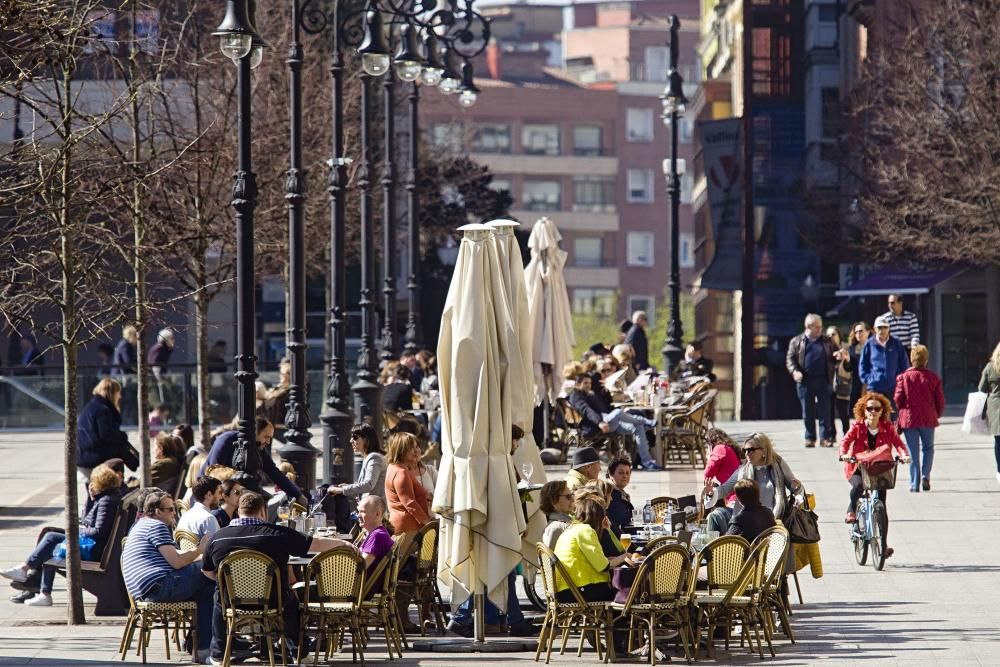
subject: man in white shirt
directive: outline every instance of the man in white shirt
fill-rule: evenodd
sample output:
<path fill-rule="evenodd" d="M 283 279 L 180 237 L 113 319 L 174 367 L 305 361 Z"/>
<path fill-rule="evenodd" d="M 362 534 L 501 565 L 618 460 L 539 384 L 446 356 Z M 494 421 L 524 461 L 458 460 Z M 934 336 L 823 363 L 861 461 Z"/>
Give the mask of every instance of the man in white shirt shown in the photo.
<path fill-rule="evenodd" d="M 213 534 L 220 529 L 217 519 L 210 513 L 220 502 L 222 494 L 222 482 L 212 477 L 201 476 L 192 488 L 193 504 L 181 517 L 177 524 L 177 529 L 187 531 L 196 535 L 199 540 L 204 536 Z"/>

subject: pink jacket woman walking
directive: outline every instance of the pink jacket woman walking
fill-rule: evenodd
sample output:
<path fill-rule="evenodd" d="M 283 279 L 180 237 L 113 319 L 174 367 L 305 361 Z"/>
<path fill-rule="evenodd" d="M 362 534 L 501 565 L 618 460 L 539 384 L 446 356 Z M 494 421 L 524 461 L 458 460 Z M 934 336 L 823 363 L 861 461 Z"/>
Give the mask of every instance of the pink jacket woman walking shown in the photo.
<path fill-rule="evenodd" d="M 898 377 L 894 395 L 895 402 L 899 411 L 898 427 L 902 430 L 912 457 L 909 467 L 911 492 L 930 491 L 930 476 L 934 455 L 934 433 L 944 409 L 945 403 L 941 379 L 927 367 L 929 355 L 926 346 L 918 345 L 911 350 L 910 357 L 912 366 Z"/>

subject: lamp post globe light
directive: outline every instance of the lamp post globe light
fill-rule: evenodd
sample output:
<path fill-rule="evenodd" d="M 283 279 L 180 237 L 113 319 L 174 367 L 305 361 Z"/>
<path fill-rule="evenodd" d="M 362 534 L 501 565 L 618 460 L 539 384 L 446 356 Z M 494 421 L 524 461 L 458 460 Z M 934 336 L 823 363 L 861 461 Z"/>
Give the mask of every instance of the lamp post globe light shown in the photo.
<path fill-rule="evenodd" d="M 670 30 L 670 54 L 668 84 L 661 98 L 663 109 L 662 119 L 669 126 L 671 147 L 667 190 L 670 199 L 669 220 L 670 244 L 670 275 L 668 284 L 670 293 L 670 306 L 666 341 L 661 351 L 663 356 L 664 367 L 668 374 L 672 373 L 683 357 L 684 351 L 682 342 L 683 334 L 680 312 L 679 240 L 680 180 L 678 165 L 678 125 L 679 115 L 683 113 L 687 102 L 683 90 L 683 79 L 677 70 L 679 51 L 679 37 L 680 21 L 676 15 L 672 15 L 669 20 Z"/>
<path fill-rule="evenodd" d="M 228 0 L 224 20 L 213 34 L 219 37 L 223 53 L 237 65 L 238 111 L 238 163 L 234 178 L 231 205 L 235 212 L 237 251 L 237 346 L 235 378 L 237 382 L 238 432 L 232 467 L 247 473 L 254 479 L 260 464 L 256 443 L 255 420 L 256 341 L 255 330 L 254 221 L 257 191 L 255 175 L 252 169 L 251 134 L 251 52 L 255 37 L 262 49 L 263 43 L 253 29 L 252 15 L 255 8 L 253 1 L 239 0 Z"/>

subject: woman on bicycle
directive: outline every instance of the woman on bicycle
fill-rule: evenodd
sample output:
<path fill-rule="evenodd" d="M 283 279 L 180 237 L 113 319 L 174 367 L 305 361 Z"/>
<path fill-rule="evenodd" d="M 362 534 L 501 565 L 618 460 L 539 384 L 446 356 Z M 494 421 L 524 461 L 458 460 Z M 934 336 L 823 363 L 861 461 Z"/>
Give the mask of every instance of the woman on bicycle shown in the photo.
<path fill-rule="evenodd" d="M 887 397 L 877 392 L 866 392 L 857 402 L 854 407 L 855 421 L 840 443 L 840 459 L 844 460 L 866 451 L 875 449 L 885 444 L 890 444 L 905 462 L 909 462 L 909 451 L 892 423 L 890 415 L 891 405 Z M 859 464 L 845 461 L 844 466 L 845 477 L 851 486 L 849 507 L 845 519 L 846 524 L 856 522 L 855 506 L 863 493 L 863 484 Z M 887 491 L 883 490 L 876 491 L 885 507 Z M 885 552 L 886 558 L 892 555 L 893 549 L 886 547 Z M 883 527 L 883 534 L 887 533 L 887 527 Z"/>

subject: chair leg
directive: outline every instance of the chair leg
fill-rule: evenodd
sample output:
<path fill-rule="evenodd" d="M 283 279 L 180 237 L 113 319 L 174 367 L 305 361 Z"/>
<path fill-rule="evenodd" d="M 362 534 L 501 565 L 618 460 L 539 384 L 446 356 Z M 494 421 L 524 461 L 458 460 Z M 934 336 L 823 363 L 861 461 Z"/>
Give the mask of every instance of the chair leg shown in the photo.
<path fill-rule="evenodd" d="M 543 644 L 546 640 L 549 622 L 549 612 L 547 608 L 546 610 L 540 630 L 534 659 L 535 662 L 538 662 Z"/>
<path fill-rule="evenodd" d="M 804 604 L 802 594 L 797 575 L 797 571 L 792 573 L 793 579 L 795 584 L 799 602 L 800 605 Z"/>
<path fill-rule="evenodd" d="M 224 667 L 229 667 L 232 655 L 232 645 L 235 634 L 235 629 L 231 623 L 227 623 L 227 630 L 226 645 L 223 658 L 223 663 Z"/>
<path fill-rule="evenodd" d="M 165 617 L 163 623 L 163 629 L 164 639 L 166 658 L 168 661 L 171 659 L 170 654 L 170 648 L 169 617 Z"/>
<path fill-rule="evenodd" d="M 193 610 L 191 618 L 191 638 L 192 636 L 191 652 L 192 658 L 196 657 L 198 649 L 197 617 L 197 610 Z"/>
<path fill-rule="evenodd" d="M 133 639 L 135 631 L 139 621 L 137 612 L 131 611 L 127 619 L 119 649 L 119 653 L 121 653 L 121 659 L 124 661 Z"/>

